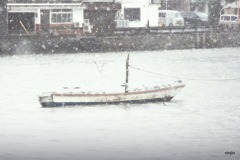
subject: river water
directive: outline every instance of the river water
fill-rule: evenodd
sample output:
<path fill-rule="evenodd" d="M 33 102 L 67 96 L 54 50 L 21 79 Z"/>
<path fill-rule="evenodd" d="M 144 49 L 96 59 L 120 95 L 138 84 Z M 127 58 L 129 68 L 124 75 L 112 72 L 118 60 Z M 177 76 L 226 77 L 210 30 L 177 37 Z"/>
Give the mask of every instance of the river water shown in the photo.
<path fill-rule="evenodd" d="M 240 48 L 226 48 L 222 49 L 213 49 L 135 52 L 109 53 L 48 54 L 29 54 L 0 56 L 0 160 L 133 160 L 173 160 L 177 159 L 186 160 L 240 160 L 240 78 Z M 128 53 L 130 54 L 130 65 L 155 73 L 153 74 L 130 68 L 129 79 L 130 86 L 135 87 L 143 85 L 148 86 L 170 83 L 176 80 L 182 79 L 186 86 L 171 102 L 165 103 L 130 104 L 85 106 L 46 108 L 42 108 L 38 101 L 38 95 L 46 91 L 53 91 L 63 87 L 80 87 L 84 90 L 95 91 L 119 92 L 125 90 L 120 86 L 125 80 L 125 60 Z M 99 69 L 96 65 L 104 67 Z"/>

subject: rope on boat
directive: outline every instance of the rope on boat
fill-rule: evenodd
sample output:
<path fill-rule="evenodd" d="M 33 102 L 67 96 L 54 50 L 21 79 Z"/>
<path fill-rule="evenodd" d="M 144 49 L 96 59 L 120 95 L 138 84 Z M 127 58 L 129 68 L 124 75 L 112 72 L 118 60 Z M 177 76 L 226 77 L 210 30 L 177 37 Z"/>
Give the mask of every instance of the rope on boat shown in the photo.
<path fill-rule="evenodd" d="M 224 79 L 215 79 L 199 78 L 185 78 L 174 76 L 163 74 L 158 73 L 150 71 L 136 67 L 129 65 L 129 67 L 130 67 L 137 70 L 142 71 L 153 74 L 161 76 L 169 77 L 174 78 L 188 80 L 203 81 L 235 81 L 240 80 L 240 78 L 236 78 Z"/>

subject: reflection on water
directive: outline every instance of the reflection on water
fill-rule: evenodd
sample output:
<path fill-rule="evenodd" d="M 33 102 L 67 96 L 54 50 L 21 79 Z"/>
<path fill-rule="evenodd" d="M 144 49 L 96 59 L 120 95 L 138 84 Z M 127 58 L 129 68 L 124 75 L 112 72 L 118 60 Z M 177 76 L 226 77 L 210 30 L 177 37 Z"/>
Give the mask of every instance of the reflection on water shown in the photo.
<path fill-rule="evenodd" d="M 240 80 L 230 81 L 215 81 L 225 79 L 240 78 L 240 49 L 234 48 L 227 49 L 187 50 L 138 52 L 130 52 L 130 64 L 162 75 L 156 75 L 130 69 L 129 84 L 134 87 L 143 85 L 150 86 L 157 84 L 165 84 L 180 79 L 184 80 L 186 86 L 170 103 L 125 104 L 115 105 L 66 107 L 52 108 L 41 108 L 37 96 L 45 91 L 53 91 L 63 87 L 79 87 L 89 90 L 102 90 L 118 92 L 125 89 L 120 86 L 125 80 L 125 65 L 126 53 L 107 53 L 73 54 L 33 55 L 0 56 L 0 95 L 1 99 L 0 104 L 0 159 L 8 160 L 23 159 L 56 159 L 61 160 L 94 159 L 130 159 L 163 159 L 167 160 L 182 159 L 212 159 L 216 160 L 223 159 L 239 159 L 240 148 L 239 139 L 240 126 L 239 128 L 240 112 L 239 102 L 240 92 Z M 104 64 L 100 73 L 95 63 Z M 235 154 L 225 154 L 225 152 L 235 152 Z"/>

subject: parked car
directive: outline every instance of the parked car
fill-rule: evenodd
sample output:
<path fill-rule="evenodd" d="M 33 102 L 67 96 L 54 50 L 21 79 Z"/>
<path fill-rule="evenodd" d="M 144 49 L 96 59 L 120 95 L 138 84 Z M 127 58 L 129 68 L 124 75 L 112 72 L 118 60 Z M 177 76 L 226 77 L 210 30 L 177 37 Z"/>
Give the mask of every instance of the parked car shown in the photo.
<path fill-rule="evenodd" d="M 209 15 L 203 12 L 194 12 L 201 20 L 203 22 L 204 26 L 209 26 L 208 16 Z"/>
<path fill-rule="evenodd" d="M 231 29 L 235 27 L 239 27 L 239 23 L 240 25 L 237 15 L 223 14 L 225 15 L 221 15 L 220 18 L 219 24 L 221 26 L 219 27 Z"/>
<path fill-rule="evenodd" d="M 184 25 L 188 27 L 206 27 L 208 24 L 208 17 L 205 13 L 205 16 L 204 13 L 200 12 L 196 13 L 192 11 L 183 11 L 185 12 L 181 12 L 181 15 L 184 19 L 185 24 Z"/>
<path fill-rule="evenodd" d="M 180 12 L 172 10 L 159 10 L 158 14 L 159 14 L 158 18 L 159 26 L 171 27 L 174 26 L 184 26 L 184 20 L 180 13 Z"/>

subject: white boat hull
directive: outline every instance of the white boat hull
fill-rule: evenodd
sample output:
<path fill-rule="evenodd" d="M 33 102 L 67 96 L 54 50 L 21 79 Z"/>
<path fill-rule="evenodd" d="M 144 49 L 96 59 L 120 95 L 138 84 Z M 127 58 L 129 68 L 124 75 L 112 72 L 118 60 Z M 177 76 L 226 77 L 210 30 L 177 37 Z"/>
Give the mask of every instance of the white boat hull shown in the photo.
<path fill-rule="evenodd" d="M 47 95 L 43 95 L 39 97 L 40 104 L 44 107 L 64 106 L 77 105 L 88 105 L 105 104 L 109 104 L 130 103 L 139 103 L 154 102 L 169 101 L 186 85 L 178 85 L 176 86 L 163 88 L 151 90 L 142 91 L 134 92 L 119 93 L 101 94 L 84 94 L 62 93 L 56 93 L 54 92 Z"/>

